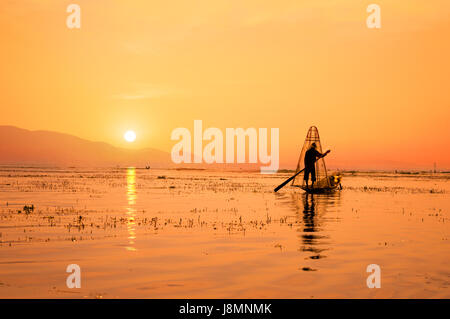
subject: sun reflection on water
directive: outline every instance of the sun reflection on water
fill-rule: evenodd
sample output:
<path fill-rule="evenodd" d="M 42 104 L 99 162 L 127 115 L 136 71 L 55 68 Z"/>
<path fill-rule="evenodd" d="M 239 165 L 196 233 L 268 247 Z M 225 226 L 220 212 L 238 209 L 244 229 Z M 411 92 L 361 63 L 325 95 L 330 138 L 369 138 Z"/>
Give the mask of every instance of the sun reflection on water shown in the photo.
<path fill-rule="evenodd" d="M 128 246 L 125 248 L 130 251 L 136 251 L 136 248 L 134 247 L 136 236 L 135 227 L 135 223 L 136 209 L 135 207 L 137 195 L 136 190 L 136 171 L 134 167 L 128 167 L 127 170 L 127 200 L 128 204 L 126 208 L 127 220 L 128 242 Z"/>

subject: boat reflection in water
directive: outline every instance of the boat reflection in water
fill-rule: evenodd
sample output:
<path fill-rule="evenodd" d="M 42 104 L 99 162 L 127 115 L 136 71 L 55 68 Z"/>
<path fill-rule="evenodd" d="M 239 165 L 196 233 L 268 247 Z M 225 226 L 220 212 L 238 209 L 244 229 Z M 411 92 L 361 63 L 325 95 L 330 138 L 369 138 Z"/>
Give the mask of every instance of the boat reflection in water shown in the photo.
<path fill-rule="evenodd" d="M 127 181 L 127 193 L 126 191 L 127 199 L 128 204 L 126 208 L 127 220 L 128 242 L 127 250 L 131 251 L 135 251 L 134 242 L 136 238 L 135 222 L 136 214 L 136 206 L 135 208 L 137 196 L 136 189 L 136 168 L 132 167 L 127 168 L 127 173 L 126 177 Z"/>
<path fill-rule="evenodd" d="M 292 194 L 292 200 L 296 210 L 297 221 L 300 226 L 297 231 L 299 232 L 299 237 L 301 241 L 300 250 L 301 251 L 310 253 L 309 258 L 312 259 L 319 259 L 327 256 L 323 253 L 331 248 L 331 245 L 329 236 L 325 234 L 326 224 L 338 220 L 336 217 L 328 216 L 339 206 L 340 196 L 340 192 L 329 194 L 320 194 L 316 195 L 304 193 L 305 194 L 300 194 L 296 193 Z"/>

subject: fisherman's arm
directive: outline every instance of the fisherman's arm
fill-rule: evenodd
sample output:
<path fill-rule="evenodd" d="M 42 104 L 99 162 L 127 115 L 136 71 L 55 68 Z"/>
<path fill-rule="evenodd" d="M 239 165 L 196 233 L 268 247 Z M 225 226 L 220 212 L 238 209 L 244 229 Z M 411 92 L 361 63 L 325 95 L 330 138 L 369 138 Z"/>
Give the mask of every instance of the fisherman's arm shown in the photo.
<path fill-rule="evenodd" d="M 319 159 L 326 156 L 330 151 L 331 150 L 328 150 L 324 153 L 323 154 L 317 151 L 317 155 L 318 159 Z"/>

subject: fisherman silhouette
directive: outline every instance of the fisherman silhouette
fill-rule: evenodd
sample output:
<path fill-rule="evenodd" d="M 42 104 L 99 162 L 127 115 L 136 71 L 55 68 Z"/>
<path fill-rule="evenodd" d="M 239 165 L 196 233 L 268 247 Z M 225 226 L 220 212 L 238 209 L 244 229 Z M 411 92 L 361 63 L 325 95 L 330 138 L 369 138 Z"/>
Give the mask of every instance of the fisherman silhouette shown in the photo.
<path fill-rule="evenodd" d="M 304 159 L 305 170 L 304 171 L 304 179 L 306 183 L 306 187 L 308 188 L 308 185 L 309 175 L 311 175 L 311 188 L 315 187 L 314 186 L 314 182 L 316 181 L 315 164 L 316 160 L 321 158 L 328 154 L 330 150 L 327 151 L 323 154 L 316 150 L 317 146 L 315 142 L 313 142 L 310 148 L 306 151 Z"/>

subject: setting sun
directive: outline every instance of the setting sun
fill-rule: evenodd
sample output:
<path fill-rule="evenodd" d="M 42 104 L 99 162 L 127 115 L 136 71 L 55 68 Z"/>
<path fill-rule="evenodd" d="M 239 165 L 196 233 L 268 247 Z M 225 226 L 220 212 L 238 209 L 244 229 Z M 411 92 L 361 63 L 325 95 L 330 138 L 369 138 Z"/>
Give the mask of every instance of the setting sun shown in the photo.
<path fill-rule="evenodd" d="M 134 142 L 136 138 L 136 135 L 134 131 L 128 130 L 130 131 L 127 131 L 124 135 L 124 139 L 128 142 Z"/>

